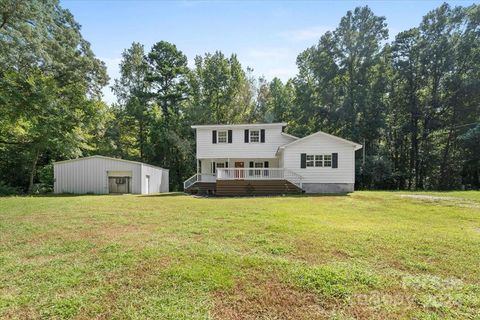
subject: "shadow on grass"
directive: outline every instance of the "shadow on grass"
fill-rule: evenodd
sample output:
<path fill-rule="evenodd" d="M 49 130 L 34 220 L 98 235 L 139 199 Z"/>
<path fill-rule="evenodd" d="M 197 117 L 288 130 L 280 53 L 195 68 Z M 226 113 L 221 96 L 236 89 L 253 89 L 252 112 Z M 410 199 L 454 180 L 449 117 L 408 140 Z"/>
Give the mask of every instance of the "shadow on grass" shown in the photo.
<path fill-rule="evenodd" d="M 274 195 L 246 195 L 228 196 L 206 195 L 192 195 L 192 197 L 203 199 L 224 199 L 247 198 L 284 198 L 288 199 L 299 198 L 311 198 L 334 197 L 345 197 L 350 195 L 352 193 L 333 193 L 331 194 L 290 194 L 280 195 L 282 194 Z"/>
<path fill-rule="evenodd" d="M 151 194 L 139 195 L 139 197 L 170 197 L 183 196 L 188 195 L 188 194 L 181 192 L 170 192 L 166 193 L 161 193 Z"/>

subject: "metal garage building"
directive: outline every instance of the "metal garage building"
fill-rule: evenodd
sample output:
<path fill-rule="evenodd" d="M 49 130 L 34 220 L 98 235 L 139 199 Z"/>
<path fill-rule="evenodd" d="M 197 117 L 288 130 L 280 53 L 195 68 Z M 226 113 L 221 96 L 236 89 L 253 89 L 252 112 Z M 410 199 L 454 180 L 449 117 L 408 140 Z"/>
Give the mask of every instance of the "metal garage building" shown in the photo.
<path fill-rule="evenodd" d="M 63 161 L 54 162 L 54 193 L 71 193 L 82 194 L 91 193 L 96 194 L 123 193 L 144 194 L 164 192 L 169 192 L 169 170 L 139 162 L 119 159 L 101 156 L 94 156 Z"/>

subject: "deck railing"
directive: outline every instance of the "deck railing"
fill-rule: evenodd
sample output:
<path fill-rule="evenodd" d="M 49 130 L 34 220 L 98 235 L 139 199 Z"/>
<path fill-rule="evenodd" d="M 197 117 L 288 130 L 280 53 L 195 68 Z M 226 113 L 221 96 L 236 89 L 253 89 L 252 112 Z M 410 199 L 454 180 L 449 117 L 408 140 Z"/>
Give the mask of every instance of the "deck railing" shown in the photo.
<path fill-rule="evenodd" d="M 230 180 L 287 180 L 296 185 L 301 187 L 302 180 L 302 176 L 299 175 L 287 169 L 281 168 L 217 168 L 217 179 Z"/>
<path fill-rule="evenodd" d="M 302 181 L 303 177 L 290 170 L 282 168 L 217 168 L 217 174 L 195 174 L 184 182 L 184 190 L 185 190 L 197 182 L 216 182 L 217 179 L 222 180 L 286 180 L 301 188 L 302 186 Z"/>
<path fill-rule="evenodd" d="M 188 179 L 184 181 L 184 190 L 185 190 L 197 182 L 215 182 L 216 180 L 216 175 L 214 174 L 195 174 Z"/>

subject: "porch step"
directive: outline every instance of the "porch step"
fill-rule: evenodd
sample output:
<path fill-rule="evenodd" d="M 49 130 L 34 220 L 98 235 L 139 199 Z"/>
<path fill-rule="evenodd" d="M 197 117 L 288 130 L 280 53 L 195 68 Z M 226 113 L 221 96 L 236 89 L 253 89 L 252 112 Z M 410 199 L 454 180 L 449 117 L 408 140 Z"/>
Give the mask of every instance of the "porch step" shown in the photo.
<path fill-rule="evenodd" d="M 215 194 L 216 190 L 216 183 L 214 182 L 200 182 L 198 181 L 196 182 L 186 189 L 184 191 L 191 194 L 206 195 Z"/>
<path fill-rule="evenodd" d="M 238 196 L 261 195 L 269 195 L 292 194 L 299 194 L 303 192 L 303 190 L 290 182 L 286 180 L 217 180 L 216 187 L 216 195 L 223 196 Z"/>

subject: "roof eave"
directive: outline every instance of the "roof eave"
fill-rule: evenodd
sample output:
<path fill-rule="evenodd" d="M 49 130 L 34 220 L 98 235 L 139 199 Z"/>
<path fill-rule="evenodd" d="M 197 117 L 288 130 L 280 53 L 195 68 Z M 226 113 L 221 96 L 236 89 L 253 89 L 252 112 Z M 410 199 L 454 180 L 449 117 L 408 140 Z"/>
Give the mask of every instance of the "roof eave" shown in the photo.
<path fill-rule="evenodd" d="M 250 124 L 220 124 L 200 125 L 193 125 L 190 127 L 194 129 L 203 128 L 220 128 L 241 127 L 282 127 L 287 125 L 288 124 L 283 122 L 281 123 L 270 123 Z"/>

